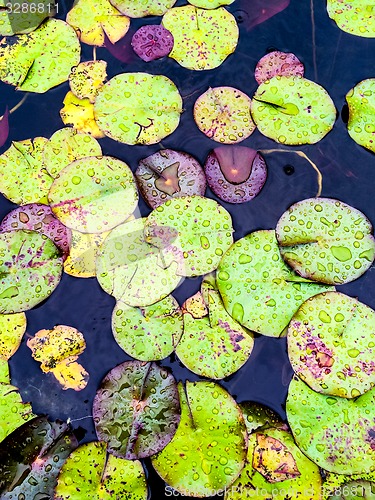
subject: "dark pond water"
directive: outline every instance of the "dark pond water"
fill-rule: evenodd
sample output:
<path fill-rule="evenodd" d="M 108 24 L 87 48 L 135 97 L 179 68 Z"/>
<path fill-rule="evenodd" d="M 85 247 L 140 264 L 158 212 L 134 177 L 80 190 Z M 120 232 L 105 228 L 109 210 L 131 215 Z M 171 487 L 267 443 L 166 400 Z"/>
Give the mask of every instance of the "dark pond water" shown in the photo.
<path fill-rule="evenodd" d="M 291 0 L 289 8 L 248 32 L 240 25 L 240 40 L 236 51 L 216 70 L 203 72 L 189 71 L 167 58 L 146 64 L 135 56 L 127 63 L 121 63 L 112 57 L 105 48 L 98 48 L 97 56 L 108 61 L 108 77 L 127 71 L 146 71 L 153 74 L 164 74 L 175 82 L 184 98 L 184 111 L 179 128 L 162 142 L 164 147 L 182 150 L 194 155 L 202 163 L 215 144 L 198 131 L 192 119 L 192 107 L 196 98 L 210 86 L 228 85 L 238 88 L 251 96 L 257 87 L 254 77 L 255 63 L 268 51 L 274 49 L 295 53 L 304 63 L 306 77 L 319 83 L 329 91 L 338 111 L 338 118 L 333 130 L 318 144 L 299 148 L 316 163 L 323 173 L 323 196 L 337 198 L 360 209 L 375 223 L 375 201 L 372 185 L 375 180 L 375 163 L 373 154 L 360 147 L 349 138 L 345 122 L 345 93 L 361 80 L 375 76 L 375 41 L 352 36 L 340 31 L 328 17 L 324 1 Z M 90 375 L 89 385 L 81 392 L 63 391 L 52 376 L 43 374 L 24 341 L 10 362 L 12 383 L 18 387 L 24 400 L 31 401 L 35 413 L 48 414 L 51 418 L 70 419 L 74 428 L 81 428 L 84 442 L 96 439 L 91 413 L 92 401 L 101 380 L 110 369 L 129 358 L 114 341 L 109 320 L 116 301 L 102 291 L 95 278 L 77 279 L 64 274 L 62 281 L 51 297 L 37 308 L 27 312 L 27 335 L 33 336 L 38 330 L 60 324 L 72 325 L 85 334 L 87 347 L 80 360 Z M 236 240 L 253 230 L 274 228 L 279 217 L 294 202 L 315 195 L 317 190 L 315 173 L 301 157 L 279 153 L 267 156 L 269 174 L 265 187 L 257 198 L 246 204 L 234 206 L 220 202 L 232 214 Z M 258 336 L 251 358 L 241 370 L 221 383 L 239 402 L 250 400 L 266 404 L 285 417 L 285 400 L 292 372 L 287 356 L 285 339 L 275 339 Z M 65 83 L 43 95 L 30 95 L 22 108 L 11 116 L 10 136 L 0 153 L 8 148 L 11 140 L 20 140 L 38 136 L 49 137 L 63 125 L 58 114 L 69 85 Z M 159 146 L 127 146 L 108 139 L 100 139 L 104 155 L 113 155 L 125 161 L 135 170 L 138 160 L 158 150 Z M 360 280 L 337 288 L 375 308 L 375 271 L 372 267 Z M 183 367 L 173 355 L 159 364 L 170 368 L 177 380 L 195 380 L 200 379 Z M 180 303 L 199 289 L 201 279 L 188 279 L 173 293 Z M 10 108 L 20 100 L 20 95 L 7 85 L 0 83 L 0 112 L 7 104 Z M 256 132 L 241 144 L 257 149 L 278 148 L 277 144 Z M 152 499 L 166 498 L 164 484 L 145 461 L 150 479 Z M 228 9 L 241 20 L 247 16 L 253 2 L 249 0 L 236 0 Z M 15 206 L 1 197 L 0 212 L 1 218 Z M 148 23 L 159 23 L 159 17 L 134 21 L 135 27 Z M 83 46 L 83 60 L 91 60 L 92 47 Z M 59 17 L 64 17 L 70 4 L 61 2 Z M 140 211 L 144 217 L 150 211 L 141 200 Z M 216 199 L 208 189 L 207 196 Z"/>

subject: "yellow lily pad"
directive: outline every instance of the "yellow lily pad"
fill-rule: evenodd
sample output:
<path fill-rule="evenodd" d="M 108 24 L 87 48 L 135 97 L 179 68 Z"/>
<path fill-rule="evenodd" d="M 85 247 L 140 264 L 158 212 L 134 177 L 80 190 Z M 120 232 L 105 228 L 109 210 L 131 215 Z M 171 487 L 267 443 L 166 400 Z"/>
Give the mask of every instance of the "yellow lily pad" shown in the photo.
<path fill-rule="evenodd" d="M 88 98 L 92 104 L 94 103 L 99 89 L 103 84 L 107 76 L 106 70 L 107 66 L 107 62 L 102 60 L 98 60 L 96 61 L 89 61 L 80 63 L 79 65 L 73 68 L 69 77 L 69 84 L 72 92 L 80 99 Z"/>
<path fill-rule="evenodd" d="M 176 0 L 111 0 L 111 3 L 124 14 L 132 18 L 139 18 L 147 16 L 161 16 L 176 3 Z"/>
<path fill-rule="evenodd" d="M 96 259 L 101 245 L 110 232 L 110 231 L 98 234 L 81 233 L 81 232 L 72 230 L 72 237 L 70 251 L 68 258 L 64 263 L 64 271 L 68 274 L 72 276 L 84 278 L 95 277 L 96 275 Z"/>
<path fill-rule="evenodd" d="M 66 95 L 63 102 L 64 106 L 60 111 L 60 115 L 64 124 L 67 125 L 72 126 L 76 131 L 89 134 L 96 138 L 103 138 L 105 135 L 99 128 L 96 122 L 94 114 L 94 104 L 92 104 L 88 98 L 81 99 L 75 96 L 70 90 Z"/>
<path fill-rule="evenodd" d="M 233 0 L 188 0 L 188 3 L 197 7 L 207 9 L 215 9 L 218 7 L 231 4 L 235 1 Z"/>
<path fill-rule="evenodd" d="M 26 329 L 26 324 L 27 322 L 25 313 L 17 313 L 13 314 L 0 314 L 0 360 L 8 360 L 17 350 L 21 342 L 24 333 Z"/>

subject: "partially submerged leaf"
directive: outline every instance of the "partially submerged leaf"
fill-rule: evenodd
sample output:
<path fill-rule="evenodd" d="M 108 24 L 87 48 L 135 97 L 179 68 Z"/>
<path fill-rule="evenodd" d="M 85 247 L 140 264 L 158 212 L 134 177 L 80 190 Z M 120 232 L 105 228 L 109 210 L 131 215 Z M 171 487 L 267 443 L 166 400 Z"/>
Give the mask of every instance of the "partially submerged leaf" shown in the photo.
<path fill-rule="evenodd" d="M 15 34 L 29 33 L 35 30 L 42 22 L 46 18 L 55 14 L 56 8 L 54 0 L 38 0 L 36 4 L 30 1 L 21 3 L 17 0 L 0 0 L 0 36 L 11 36 Z"/>
<path fill-rule="evenodd" d="M 375 152 L 375 128 L 374 124 L 375 106 L 375 78 L 363 80 L 347 93 L 346 98 L 349 109 L 348 132 L 351 138 L 360 145 L 374 152 Z"/>
<path fill-rule="evenodd" d="M 81 232 L 72 230 L 72 236 L 69 255 L 64 263 L 64 271 L 68 274 L 72 276 L 83 278 L 96 277 L 96 261 L 101 245 L 110 232 L 109 231 L 98 234 L 81 233 Z"/>
<path fill-rule="evenodd" d="M 207 9 L 215 9 L 221 6 L 224 6 L 232 4 L 235 0 L 187 0 L 190 4 L 200 8 Z"/>
<path fill-rule="evenodd" d="M 8 360 L 17 350 L 20 345 L 24 332 L 25 334 L 27 321 L 25 313 L 19 313 L 15 314 L 0 314 L 0 360 Z"/>
<path fill-rule="evenodd" d="M 97 60 L 82 62 L 77 66 L 72 69 L 69 78 L 69 83 L 71 91 L 80 99 L 88 98 L 92 104 L 94 103 L 99 89 L 105 82 L 107 75 L 106 70 L 107 66 L 107 62 L 102 60 Z"/>
<path fill-rule="evenodd" d="M 4 145 L 8 138 L 9 134 L 9 110 L 8 106 L 6 106 L 4 114 L 0 117 L 0 148 Z"/>
<path fill-rule="evenodd" d="M 375 16 L 374 7 L 371 2 L 362 0 L 327 0 L 327 11 L 330 18 L 334 20 L 340 29 L 350 34 L 368 38 L 375 38 Z"/>
<path fill-rule="evenodd" d="M 148 16 L 160 16 L 162 15 L 175 4 L 176 0 L 142 0 L 142 2 L 137 1 L 121 0 L 111 0 L 111 3 L 120 11 L 124 14 L 132 18 L 140 18 Z"/>
<path fill-rule="evenodd" d="M 297 76 L 304 77 L 304 64 L 292 53 L 287 53 L 280 51 L 272 51 L 261 58 L 258 62 L 255 69 L 255 78 L 258 84 L 260 84 L 270 79 L 275 76 Z"/>
<path fill-rule="evenodd" d="M 134 51 L 141 59 L 147 62 L 167 56 L 172 50 L 174 42 L 173 35 L 165 28 L 161 25 L 146 25 L 139 28 L 132 37 L 132 41 L 131 43 Z"/>
<path fill-rule="evenodd" d="M 94 111 L 94 104 L 90 102 L 89 98 L 80 99 L 73 94 L 70 90 L 66 95 L 63 102 L 64 106 L 60 111 L 60 115 L 63 122 L 66 125 L 72 126 L 75 131 L 91 135 L 95 138 L 103 138 L 105 135 L 99 128 L 95 120 Z"/>
<path fill-rule="evenodd" d="M 266 429 L 273 428 L 278 428 L 284 430 L 288 430 L 287 426 L 278 414 L 266 406 L 259 403 L 246 401 L 239 404 L 240 407 L 245 420 L 247 431 L 249 435 L 256 431 L 264 432 Z"/>
<path fill-rule="evenodd" d="M 267 0 L 267 3 L 263 0 L 252 0 L 251 4 L 249 4 L 248 0 L 239 0 L 238 7 L 243 10 L 242 22 L 248 32 L 256 26 L 266 21 L 275 15 L 281 12 L 289 6 L 290 0 Z"/>
<path fill-rule="evenodd" d="M 10 434 L 16 429 L 26 422 L 26 421 L 35 416 L 32 412 L 32 406 L 28 403 L 23 403 L 17 387 L 2 383 L 0 385 L 0 443 Z"/>

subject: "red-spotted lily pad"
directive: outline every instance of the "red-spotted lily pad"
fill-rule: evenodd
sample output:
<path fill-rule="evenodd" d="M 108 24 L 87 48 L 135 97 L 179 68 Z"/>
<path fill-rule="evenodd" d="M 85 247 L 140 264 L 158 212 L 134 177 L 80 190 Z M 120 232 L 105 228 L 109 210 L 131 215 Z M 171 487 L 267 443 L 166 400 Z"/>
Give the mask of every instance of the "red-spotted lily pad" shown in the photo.
<path fill-rule="evenodd" d="M 219 265 L 217 275 L 217 284 L 226 309 L 236 321 L 248 328 L 264 335 L 280 338 L 293 315 L 304 301 L 312 296 L 327 290 L 326 286 L 315 283 L 302 278 L 285 264 L 281 257 L 274 231 L 263 230 L 251 233 L 234 243 L 232 247 L 226 252 Z"/>
<path fill-rule="evenodd" d="M 209 10 L 198 8 L 192 5 L 186 5 L 168 10 L 163 17 L 162 23 L 164 27 L 170 31 L 174 38 L 174 45 L 169 57 L 173 58 L 183 67 L 194 70 L 206 70 L 213 69 L 221 65 L 224 60 L 234 51 L 237 45 L 239 33 L 238 27 L 234 16 L 223 7 L 213 10 Z"/>
<path fill-rule="evenodd" d="M 327 0 L 327 11 L 330 18 L 334 20 L 339 28 L 344 31 L 353 35 L 370 38 L 375 38 L 375 13 L 371 2 L 360 0 Z"/>
<path fill-rule="evenodd" d="M 197 160 L 192 156 L 186 153 L 167 149 L 163 149 L 139 161 L 135 175 L 139 188 L 143 197 L 151 208 L 155 208 L 168 199 L 185 195 L 204 195 L 206 188 L 206 178 L 201 166 Z"/>
<path fill-rule="evenodd" d="M 60 111 L 61 118 L 64 124 L 73 127 L 75 132 L 80 132 L 84 134 L 89 134 L 96 138 L 101 138 L 106 136 L 99 128 L 95 120 L 94 111 L 94 104 L 90 102 L 90 98 L 79 99 L 73 92 L 69 91 L 66 95 L 63 101 L 64 106 Z"/>
<path fill-rule="evenodd" d="M 131 44 L 136 54 L 143 60 L 147 62 L 167 56 L 172 50 L 174 42 L 173 35 L 165 28 L 161 25 L 145 25 L 138 29 L 133 36 Z"/>
<path fill-rule="evenodd" d="M 165 482 L 183 495 L 199 497 L 210 496 L 226 488 L 237 478 L 244 466 L 247 448 L 247 436 L 245 424 L 240 409 L 233 398 L 220 385 L 207 381 L 192 382 L 186 381 L 186 389 L 181 382 L 178 386 L 182 411 L 180 424 L 172 441 L 158 454 L 152 458 L 152 465 Z"/>
<path fill-rule="evenodd" d="M 206 274 L 216 269 L 223 254 L 233 244 L 233 230 L 231 217 L 229 213 L 215 201 L 201 196 L 181 196 L 167 201 L 155 209 L 148 217 L 145 224 L 145 240 L 158 248 L 166 248 L 165 238 L 172 233 L 176 234 L 174 241 L 170 242 L 171 257 L 176 256 L 178 260 L 178 273 L 182 276 L 197 276 Z"/>
<path fill-rule="evenodd" d="M 261 84 L 254 95 L 251 102 L 251 112 L 253 119 L 261 133 L 277 142 L 290 145 L 313 144 L 321 140 L 333 127 L 336 117 L 336 110 L 333 102 L 326 90 L 312 81 L 296 76 L 276 76 Z"/>
<path fill-rule="evenodd" d="M 99 89 L 97 98 L 94 104 L 95 120 L 102 131 L 108 136 L 115 140 L 129 144 L 151 144 L 156 143 L 172 133 L 178 126 L 182 109 L 182 99 L 176 86 L 170 79 L 162 75 L 154 75 L 138 72 L 140 73 L 125 73 L 117 75 Z"/>
<path fill-rule="evenodd" d="M 357 397 L 375 386 L 375 311 L 355 299 L 338 292 L 330 292 L 317 295 L 306 301 L 294 315 L 289 325 L 288 332 L 288 354 L 295 373 L 313 389 L 324 394 L 329 394 L 349 398 Z"/>
<path fill-rule="evenodd" d="M 135 460 L 131 461 L 116 457 L 107 453 L 106 444 L 102 442 L 90 442 L 82 445 L 72 452 L 64 464 L 59 474 L 54 496 L 54 500 L 72 500 L 76 498 L 99 500 L 121 499 L 132 500 L 147 500 L 147 488 L 145 474 L 141 462 Z"/>
<path fill-rule="evenodd" d="M 221 6 L 229 5 L 233 3 L 235 1 L 233 0 L 187 0 L 190 4 L 200 8 L 207 9 L 215 9 Z"/>
<path fill-rule="evenodd" d="M 17 350 L 20 345 L 24 332 L 25 334 L 27 321 L 25 313 L 18 313 L 14 314 L 0 314 L 0 360 L 8 360 Z"/>
<path fill-rule="evenodd" d="M 341 474 L 361 474 L 375 469 L 375 388 L 354 399 L 348 399 L 335 396 L 324 395 L 313 390 L 301 380 L 295 377 L 290 384 L 286 407 L 288 421 L 298 446 L 311 460 L 324 469 Z"/>
<path fill-rule="evenodd" d="M 97 60 L 82 62 L 77 66 L 72 69 L 69 78 L 69 83 L 71 91 L 80 99 L 88 98 L 92 104 L 94 103 L 99 89 L 105 82 L 107 75 L 106 70 L 107 66 L 107 62 L 102 60 Z"/>
<path fill-rule="evenodd" d="M 269 428 L 278 428 L 287 431 L 288 429 L 287 425 L 286 425 L 278 414 L 266 406 L 255 402 L 247 401 L 239 404 L 240 407 L 245 420 L 247 431 L 249 435 L 256 431 L 263 431 Z"/>
<path fill-rule="evenodd" d="M 108 231 L 103 233 L 97 234 L 82 233 L 78 231 L 73 230 L 69 254 L 64 264 L 64 272 L 72 276 L 84 278 L 96 277 L 96 260 L 102 244 L 110 232 Z"/>
<path fill-rule="evenodd" d="M 176 0 L 142 0 L 142 2 L 137 1 L 121 0 L 111 0 L 111 3 L 119 10 L 124 14 L 132 18 L 140 18 L 148 16 L 161 16 L 176 3 Z"/>
<path fill-rule="evenodd" d="M 131 307 L 121 300 L 117 301 L 112 316 L 112 329 L 115 340 L 125 352 L 134 358 L 143 361 L 151 361 L 164 359 L 172 353 L 177 345 L 181 337 L 183 329 L 183 320 L 181 311 L 177 301 L 171 295 L 152 305 L 140 308 Z"/>
<path fill-rule="evenodd" d="M 259 194 L 267 178 L 267 169 L 265 161 L 262 155 L 257 151 L 247 147 L 239 146 L 223 146 L 214 149 L 210 152 L 205 162 L 204 169 L 209 187 L 220 199 L 230 203 L 244 203 L 249 201 Z"/>
<path fill-rule="evenodd" d="M 215 88 L 210 88 L 195 101 L 194 108 L 194 120 L 198 127 L 207 137 L 221 143 L 230 144 L 241 142 L 252 134 L 256 127 L 250 115 L 250 98 L 244 93 L 239 90 L 232 87 L 217 87 Z"/>
<path fill-rule="evenodd" d="M 47 205 L 36 203 L 24 205 L 13 210 L 7 214 L 1 222 L 0 227 L 0 231 L 11 231 L 21 229 L 36 231 L 46 236 L 53 241 L 56 246 L 60 251 L 64 260 L 68 257 L 70 249 L 71 239 L 71 231 L 62 224 L 53 214 L 51 208 Z"/>
<path fill-rule="evenodd" d="M 138 361 L 129 361 L 117 366 L 108 373 L 101 383 L 94 400 L 93 409 L 93 414 L 96 431 L 99 439 L 107 442 L 109 451 L 116 456 L 131 459 L 142 458 L 155 454 L 164 448 L 170 441 L 174 435 L 180 419 L 180 406 L 175 379 L 165 368 L 161 368 L 154 363 L 146 363 Z"/>
<path fill-rule="evenodd" d="M 48 195 L 49 202 L 55 216 L 66 226 L 84 233 L 100 233 L 108 231 L 126 220 L 137 207 L 138 195 L 133 175 L 127 164 L 115 158 L 107 156 L 87 157 L 73 162 L 63 169 L 53 183 Z"/>
<path fill-rule="evenodd" d="M 51 240 L 45 236 L 33 231 L 17 230 L 15 231 L 8 231 L 0 233 L 0 253 L 1 257 L 0 272 L 0 314 L 6 314 L 25 311 L 30 309 L 44 300 L 50 295 L 59 283 L 62 271 L 62 259 L 60 252 Z"/>
<path fill-rule="evenodd" d="M 5 383 L 1 383 L 0 386 L 0 443 L 11 433 L 31 418 L 35 416 L 32 412 L 32 406 L 28 403 L 23 403 L 17 387 Z M 2 476 L 0 479 L 0 485 L 3 478 Z"/>
<path fill-rule="evenodd" d="M 7 107 L 6 106 L 4 114 L 0 118 L 0 148 L 4 145 L 8 138 L 9 134 L 9 108 Z"/>
<path fill-rule="evenodd" d="M 55 14 L 56 8 L 54 0 L 40 0 L 36 3 L 28 2 L 21 3 L 16 0 L 0 0 L 0 36 L 11 36 L 15 34 L 29 33 L 35 30 L 42 22 L 46 18 Z"/>
<path fill-rule="evenodd" d="M 375 256 L 375 241 L 372 232 L 372 226 L 370 222 L 362 212 L 338 200 L 326 198 L 312 198 L 303 200 L 291 206 L 280 218 L 276 228 L 276 234 L 282 257 L 297 273 L 306 278 L 330 284 L 341 284 L 355 280 L 365 272 L 371 265 Z"/>
<path fill-rule="evenodd" d="M 257 64 L 255 70 L 255 79 L 259 85 L 277 75 L 284 76 L 297 76 L 304 77 L 304 64 L 292 53 L 287 53 L 280 51 L 272 51 L 261 58 Z"/>
<path fill-rule="evenodd" d="M 198 375 L 214 379 L 222 379 L 238 371 L 249 358 L 253 348 L 254 342 L 252 333 L 242 327 L 226 312 L 216 285 L 215 278 L 209 275 L 204 278 L 200 292 L 187 300 L 182 307 L 183 312 L 184 330 L 182 337 L 176 348 L 176 354 L 184 365 Z"/>
<path fill-rule="evenodd" d="M 375 152 L 375 128 L 374 124 L 375 108 L 375 79 L 366 79 L 357 84 L 356 86 L 347 93 L 346 98 L 349 109 L 348 132 L 353 140 L 362 146 L 374 152 Z"/>

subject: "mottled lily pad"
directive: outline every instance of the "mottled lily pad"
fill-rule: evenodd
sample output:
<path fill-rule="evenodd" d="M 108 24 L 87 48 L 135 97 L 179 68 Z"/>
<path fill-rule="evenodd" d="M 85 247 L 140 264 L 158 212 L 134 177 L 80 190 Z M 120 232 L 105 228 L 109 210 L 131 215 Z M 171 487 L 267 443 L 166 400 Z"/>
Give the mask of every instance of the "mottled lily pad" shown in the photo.
<path fill-rule="evenodd" d="M 234 243 L 232 247 L 226 252 L 219 265 L 217 275 L 217 284 L 226 309 L 236 321 L 248 328 L 264 335 L 280 338 L 293 315 L 299 307 L 307 298 L 327 290 L 326 286 L 311 282 L 299 276 L 288 267 L 282 260 L 275 236 L 275 232 L 270 230 L 264 230 L 251 233 Z"/>
<path fill-rule="evenodd" d="M 107 75 L 106 70 L 107 66 L 107 62 L 102 60 L 97 60 L 82 62 L 76 67 L 72 68 L 69 78 L 69 83 L 71 91 L 80 99 L 88 98 L 92 104 L 94 103 L 99 89 L 105 82 Z"/>
<path fill-rule="evenodd" d="M 322 500 L 351 500 L 372 499 L 375 495 L 375 474 L 372 472 L 365 474 L 360 474 L 348 475 L 326 472 L 326 477 L 322 489 L 323 493 Z"/>
<path fill-rule="evenodd" d="M 37 4 L 30 1 L 21 3 L 19 0 L 0 0 L 0 36 L 11 36 L 15 34 L 29 33 L 33 31 L 42 23 L 44 19 L 55 14 L 55 0 L 38 0 Z"/>
<path fill-rule="evenodd" d="M 132 18 L 140 18 L 148 16 L 161 16 L 176 3 L 176 0 L 142 0 L 142 2 L 137 1 L 121 0 L 111 0 L 111 3 L 119 10 L 124 14 Z"/>
<path fill-rule="evenodd" d="M 126 220 L 133 212 L 137 206 L 138 196 L 133 175 L 127 164 L 115 158 L 107 156 L 100 157 L 88 157 L 74 161 L 62 170 L 53 183 L 48 195 L 49 203 L 56 217 L 66 226 L 84 233 L 100 233 L 108 231 Z"/>
<path fill-rule="evenodd" d="M 360 474 L 374 470 L 375 462 L 375 388 L 354 399 L 348 399 L 335 396 L 328 396 L 314 391 L 300 379 L 295 376 L 289 387 L 289 391 L 286 405 L 288 421 L 298 446 L 311 460 L 324 469 L 341 474 Z"/>
<path fill-rule="evenodd" d="M 49 19 L 36 30 L 28 34 L 18 35 L 13 38 L 5 37 L 0 41 L 0 80 L 15 86 L 19 90 L 39 93 L 43 93 L 67 80 L 72 67 L 79 63 L 80 55 L 80 45 L 76 34 L 73 28 L 63 21 L 54 19 Z"/>
<path fill-rule="evenodd" d="M 259 60 L 256 66 L 254 75 L 256 80 L 259 85 L 277 75 L 284 76 L 297 76 L 304 77 L 304 64 L 292 53 L 287 53 L 279 51 L 273 51 L 268 53 Z"/>
<path fill-rule="evenodd" d="M 129 361 L 119 365 L 110 371 L 102 381 L 93 403 L 93 414 L 96 431 L 99 439 L 107 442 L 109 451 L 116 456 L 131 459 L 142 458 L 155 454 L 164 448 L 170 441 L 174 435 L 180 419 L 180 406 L 175 378 L 165 369 L 158 366 L 154 363 L 146 363 L 138 361 Z"/>
<path fill-rule="evenodd" d="M 0 384 L 5 385 L 10 384 L 10 378 L 9 365 L 7 360 L 0 358 Z"/>
<path fill-rule="evenodd" d="M 232 4 L 235 0 L 187 0 L 190 4 L 200 8 L 207 9 L 215 9 L 218 7 Z"/>
<path fill-rule="evenodd" d="M 229 213 L 215 201 L 201 196 L 184 196 L 169 200 L 155 209 L 148 217 L 145 224 L 145 240 L 158 248 L 165 248 L 165 237 L 174 232 L 177 236 L 174 241 L 170 242 L 171 253 L 177 257 L 178 273 L 182 276 L 197 276 L 209 273 L 216 269 L 223 254 L 233 243 L 233 230 L 231 217 Z"/>
<path fill-rule="evenodd" d="M 160 360 L 165 358 L 173 352 L 181 337 L 183 329 L 183 323 L 182 314 L 177 301 L 172 296 L 168 296 L 152 305 L 141 308 L 131 307 L 121 300 L 117 301 L 112 316 L 112 329 L 115 340 L 125 352 L 134 358 L 143 361 L 147 361 Z"/>
<path fill-rule="evenodd" d="M 297 273 L 306 278 L 330 284 L 341 284 L 355 280 L 365 272 L 371 265 L 375 256 L 375 241 L 372 232 L 372 226 L 370 222 L 362 212 L 338 200 L 326 198 L 310 198 L 294 204 L 282 215 L 277 224 L 276 233 L 282 257 Z"/>
<path fill-rule="evenodd" d="M 110 232 L 106 232 L 97 234 L 82 233 L 73 229 L 69 255 L 64 263 L 64 271 L 69 275 L 82 278 L 96 277 L 96 260 L 102 244 Z"/>
<path fill-rule="evenodd" d="M 375 128 L 374 124 L 375 108 L 375 79 L 366 79 L 357 84 L 356 86 L 347 93 L 346 98 L 349 109 L 348 132 L 353 140 L 362 146 L 374 152 L 375 152 Z"/>
<path fill-rule="evenodd" d="M 327 0 L 327 11 L 330 18 L 334 20 L 339 28 L 344 31 L 353 35 L 370 38 L 375 38 L 375 17 L 374 6 L 370 1 L 358 0 Z"/>
<path fill-rule="evenodd" d="M 143 60 L 147 62 L 167 56 L 172 50 L 174 42 L 173 35 L 165 28 L 161 25 L 146 25 L 139 28 L 133 35 L 131 44 L 136 54 Z"/>
<path fill-rule="evenodd" d="M 205 175 L 198 161 L 192 156 L 186 153 L 167 149 L 163 149 L 139 161 L 135 175 L 139 188 L 143 197 L 151 208 L 155 208 L 168 199 L 185 195 L 204 195 L 206 188 L 206 180 Z"/>
<path fill-rule="evenodd" d="M 15 314 L 0 314 L 0 360 L 8 360 L 17 350 L 20 345 L 24 332 L 25 334 L 27 321 L 25 313 L 19 313 Z"/>
<path fill-rule="evenodd" d="M 158 454 L 151 459 L 153 466 L 165 482 L 183 495 L 199 497 L 211 496 L 227 487 L 237 478 L 244 466 L 247 448 L 247 436 L 245 424 L 240 410 L 234 399 L 220 385 L 207 381 L 192 382 L 186 381 L 186 390 L 181 382 L 178 386 L 182 411 L 180 424 L 172 441 Z"/>
<path fill-rule="evenodd" d="M 288 429 L 287 425 L 286 425 L 278 414 L 266 406 L 255 402 L 247 401 L 239 404 L 244 418 L 248 434 L 251 434 L 256 431 L 263 431 L 269 428 L 278 428 L 287 431 Z"/>
<path fill-rule="evenodd" d="M 90 102 L 89 98 L 80 99 L 70 91 L 66 95 L 63 101 L 64 106 L 60 111 L 61 118 L 64 124 L 73 127 L 75 131 L 91 135 L 95 138 L 102 138 L 106 136 L 99 128 L 95 120 L 94 111 L 94 104 Z"/>
<path fill-rule="evenodd" d="M 216 285 L 215 276 L 207 275 L 202 282 L 201 292 L 196 294 L 185 302 L 182 307 L 183 312 L 184 332 L 176 348 L 176 354 L 186 367 L 198 375 L 213 379 L 222 379 L 238 371 L 249 358 L 253 348 L 254 342 L 252 333 L 242 327 L 226 312 Z"/>
<path fill-rule="evenodd" d="M 154 75 L 138 72 L 140 73 L 125 73 L 117 75 L 100 88 L 94 106 L 95 118 L 98 125 L 105 134 L 115 140 L 128 144 L 154 144 L 171 134 L 178 126 L 182 109 L 182 99 L 176 86 L 170 79 L 162 75 Z"/>
<path fill-rule="evenodd" d="M 0 253 L 2 258 L 0 268 L 0 314 L 7 314 L 25 311 L 30 309 L 44 300 L 50 295 L 59 283 L 62 271 L 62 259 L 60 252 L 51 240 L 45 236 L 33 231 L 17 230 L 15 231 L 8 231 L 0 233 Z"/>
<path fill-rule="evenodd" d="M 116 457 L 107 453 L 106 444 L 102 442 L 90 442 L 82 445 L 72 452 L 61 469 L 55 491 L 54 500 L 71 500 L 78 497 L 95 500 L 125 499 L 130 500 L 147 500 L 147 486 L 144 472 L 141 462 L 136 460 L 131 461 Z"/>
<path fill-rule="evenodd" d="M 254 95 L 251 102 L 251 115 L 261 133 L 277 142 L 290 145 L 313 144 L 321 140 L 333 127 L 336 117 L 336 110 L 333 102 L 326 90 L 312 81 L 296 76 L 276 76 L 261 84 Z"/>
<path fill-rule="evenodd" d="M 267 178 L 267 169 L 265 161 L 262 155 L 255 150 L 247 147 L 239 146 L 223 146 L 214 149 L 210 152 L 205 162 L 204 169 L 210 189 L 221 199 L 230 203 L 244 203 L 249 201 L 259 194 Z"/>
<path fill-rule="evenodd" d="M 217 87 L 215 88 L 210 88 L 195 101 L 194 108 L 194 120 L 198 127 L 207 137 L 221 143 L 230 144 L 241 142 L 252 134 L 256 127 L 250 115 L 250 98 L 244 93 L 239 90 L 232 87 Z"/>
<path fill-rule="evenodd" d="M 35 416 L 32 412 L 32 406 L 28 403 L 23 403 L 17 387 L 10 385 L 1 383 L 0 386 L 0 443 L 11 433 L 31 418 Z"/>

